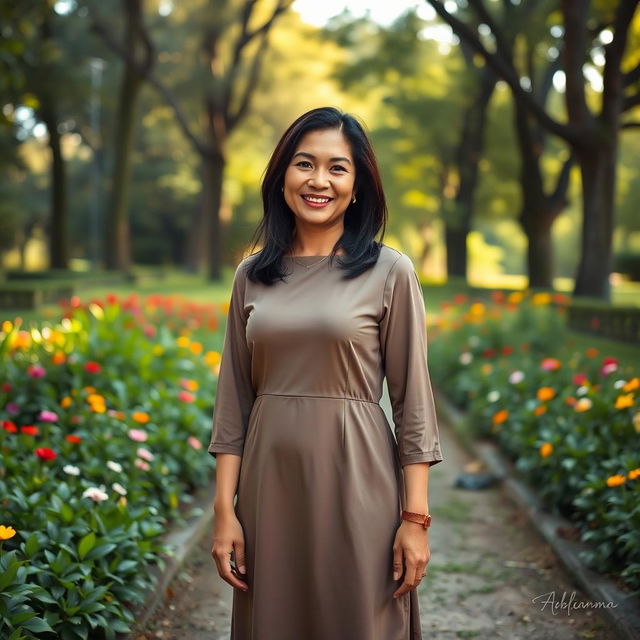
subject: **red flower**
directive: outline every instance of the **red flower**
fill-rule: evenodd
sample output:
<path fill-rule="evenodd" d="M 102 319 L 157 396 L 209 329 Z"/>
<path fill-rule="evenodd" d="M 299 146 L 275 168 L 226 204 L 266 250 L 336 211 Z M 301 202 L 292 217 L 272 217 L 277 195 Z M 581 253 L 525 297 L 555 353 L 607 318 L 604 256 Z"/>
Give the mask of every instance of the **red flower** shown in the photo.
<path fill-rule="evenodd" d="M 65 439 L 69 442 L 73 443 L 77 443 L 81 442 L 82 438 L 76 435 L 70 434 L 65 436 Z"/>
<path fill-rule="evenodd" d="M 576 385 L 583 385 L 586 381 L 587 383 L 588 379 L 587 376 L 581 373 L 578 373 L 573 376 L 573 383 Z"/>
<path fill-rule="evenodd" d="M 39 434 L 39 430 L 37 426 L 31 425 L 24 425 L 26 426 L 21 426 L 21 432 L 25 434 L 34 436 Z"/>
<path fill-rule="evenodd" d="M 605 357 L 602 362 L 603 366 L 609 365 L 612 364 L 619 365 L 619 361 L 616 358 L 612 357 Z"/>
<path fill-rule="evenodd" d="M 11 384 L 7 382 L 6 382 L 2 384 L 1 389 L 3 392 L 7 392 L 11 390 Z"/>
<path fill-rule="evenodd" d="M 17 426 L 11 421 L 2 421 L 2 426 L 4 430 L 10 433 L 16 433 L 17 431 Z"/>
<path fill-rule="evenodd" d="M 503 348 L 502 346 L 501 353 L 504 355 L 510 355 L 512 352 L 513 354 L 514 348 L 511 346 L 504 346 Z"/>
<path fill-rule="evenodd" d="M 496 355 L 496 351 L 494 349 L 488 348 L 483 351 L 482 354 L 485 357 L 493 357 Z"/>
<path fill-rule="evenodd" d="M 88 373 L 98 373 L 101 371 L 102 367 L 98 362 L 92 361 L 90 361 L 85 363 L 84 368 Z"/>
<path fill-rule="evenodd" d="M 52 449 L 48 448 L 35 448 L 35 453 L 40 459 L 45 460 L 52 460 L 57 458 L 57 454 Z"/>

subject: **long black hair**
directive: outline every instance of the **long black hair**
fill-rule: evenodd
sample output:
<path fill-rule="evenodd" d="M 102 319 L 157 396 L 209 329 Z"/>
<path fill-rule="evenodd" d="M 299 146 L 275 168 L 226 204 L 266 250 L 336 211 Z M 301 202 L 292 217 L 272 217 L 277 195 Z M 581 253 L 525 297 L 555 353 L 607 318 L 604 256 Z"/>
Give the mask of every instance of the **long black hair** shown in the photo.
<path fill-rule="evenodd" d="M 284 133 L 275 148 L 264 173 L 261 188 L 264 212 L 263 218 L 254 233 L 252 252 L 258 243 L 263 247 L 256 253 L 252 253 L 247 275 L 250 280 L 270 285 L 287 275 L 282 260 L 283 256 L 290 250 L 295 233 L 295 216 L 287 204 L 281 189 L 287 168 L 301 138 L 310 131 L 329 129 L 337 129 L 341 131 L 349 144 L 355 164 L 356 173 L 354 189 L 356 193 L 356 203 L 350 203 L 344 215 L 344 231 L 330 253 L 329 262 L 337 258 L 339 266 L 345 271 L 344 279 L 354 278 L 376 264 L 382 245 L 388 214 L 381 178 L 373 149 L 364 127 L 355 116 L 345 113 L 334 107 L 322 107 L 308 111 L 295 120 Z M 374 238 L 382 228 L 381 240 L 377 243 Z M 345 255 L 336 256 L 336 252 L 341 246 Z"/>

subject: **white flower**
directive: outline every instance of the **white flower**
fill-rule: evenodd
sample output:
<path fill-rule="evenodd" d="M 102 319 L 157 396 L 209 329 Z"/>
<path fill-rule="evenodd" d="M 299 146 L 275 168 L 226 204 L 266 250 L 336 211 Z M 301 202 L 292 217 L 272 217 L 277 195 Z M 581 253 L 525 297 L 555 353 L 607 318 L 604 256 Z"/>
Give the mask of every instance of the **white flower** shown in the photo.
<path fill-rule="evenodd" d="M 500 399 L 500 395 L 499 391 L 495 390 L 493 390 L 487 394 L 487 400 L 492 403 L 496 402 Z"/>
<path fill-rule="evenodd" d="M 579 386 L 576 391 L 576 395 L 581 396 L 585 395 L 589 392 L 589 388 L 585 386 Z"/>
<path fill-rule="evenodd" d="M 63 467 L 63 471 L 68 474 L 71 475 L 77 476 L 81 473 L 79 467 L 69 464 L 68 464 Z"/>
<path fill-rule="evenodd" d="M 118 493 L 123 496 L 127 495 L 127 490 L 120 483 L 116 482 L 115 482 L 110 486 Z"/>
<path fill-rule="evenodd" d="M 459 359 L 460 363 L 465 365 L 470 364 L 473 359 L 473 355 L 469 352 L 464 352 L 460 355 Z"/>
<path fill-rule="evenodd" d="M 479 336 L 475 335 L 471 335 L 468 340 L 468 344 L 472 347 L 474 347 L 478 345 L 480 340 Z"/>
<path fill-rule="evenodd" d="M 114 471 L 114 472 L 121 473 L 123 470 L 122 465 L 114 461 L 109 460 L 106 464 L 108 468 Z"/>
<path fill-rule="evenodd" d="M 513 384 L 517 384 L 522 381 L 525 377 L 525 375 L 523 371 L 519 370 L 514 370 L 509 376 L 509 382 Z"/>
<path fill-rule="evenodd" d="M 108 495 L 104 491 L 106 485 L 101 485 L 100 488 L 96 487 L 89 487 L 83 492 L 82 497 L 87 497 L 97 502 L 103 501 L 108 499 Z"/>
<path fill-rule="evenodd" d="M 614 388 L 618 389 L 622 387 L 626 384 L 626 381 L 621 379 L 619 379 L 613 384 Z"/>

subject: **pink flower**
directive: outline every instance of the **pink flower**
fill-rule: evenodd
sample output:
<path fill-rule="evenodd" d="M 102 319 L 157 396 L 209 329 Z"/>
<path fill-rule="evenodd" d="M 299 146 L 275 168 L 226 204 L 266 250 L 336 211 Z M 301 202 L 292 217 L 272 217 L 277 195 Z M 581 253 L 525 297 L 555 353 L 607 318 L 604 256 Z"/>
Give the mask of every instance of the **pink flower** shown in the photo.
<path fill-rule="evenodd" d="M 154 454 L 146 448 L 140 447 L 137 450 L 137 454 L 139 457 L 144 459 L 148 461 L 152 461 L 154 458 Z"/>
<path fill-rule="evenodd" d="M 27 374 L 33 378 L 43 378 L 46 374 L 46 370 L 40 364 L 34 364 L 27 367 Z"/>
<path fill-rule="evenodd" d="M 135 466 L 142 469 L 146 471 L 150 471 L 150 465 L 146 462 L 140 458 L 136 458 L 135 463 L 134 461 Z"/>
<path fill-rule="evenodd" d="M 6 411 L 10 414 L 14 415 L 19 413 L 20 409 L 19 405 L 17 403 L 13 402 L 9 402 L 6 406 Z"/>
<path fill-rule="evenodd" d="M 37 415 L 37 420 L 44 422 L 54 422 L 58 419 L 58 415 L 52 411 L 44 410 Z"/>
<path fill-rule="evenodd" d="M 181 391 L 178 395 L 179 400 L 186 403 L 190 403 L 194 402 L 195 398 L 194 394 L 190 392 L 186 391 Z"/>
<path fill-rule="evenodd" d="M 148 434 L 144 430 L 138 429 L 130 429 L 128 432 L 129 437 L 133 440 L 137 442 L 145 442 L 148 438 Z"/>
<path fill-rule="evenodd" d="M 202 448 L 202 444 L 200 440 L 193 436 L 189 436 L 187 440 L 188 444 L 193 448 L 197 450 L 201 449 Z"/>

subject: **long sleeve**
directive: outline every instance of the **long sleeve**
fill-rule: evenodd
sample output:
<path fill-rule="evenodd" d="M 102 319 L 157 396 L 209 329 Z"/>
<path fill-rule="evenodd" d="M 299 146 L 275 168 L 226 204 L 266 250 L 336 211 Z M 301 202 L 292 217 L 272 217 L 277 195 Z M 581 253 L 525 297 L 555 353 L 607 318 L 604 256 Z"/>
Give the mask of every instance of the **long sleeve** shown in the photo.
<path fill-rule="evenodd" d="M 220 365 L 213 416 L 212 434 L 208 452 L 215 458 L 218 452 L 242 455 L 250 413 L 256 397 L 251 378 L 251 357 L 246 338 L 246 319 L 244 309 L 244 296 L 246 284 L 246 275 L 243 270 L 244 261 L 237 267 L 234 277 Z"/>
<path fill-rule="evenodd" d="M 407 255 L 401 254 L 391 268 L 386 280 L 383 292 L 383 308 L 380 323 L 380 340 L 383 362 L 393 413 L 393 418 L 401 467 L 411 463 L 428 462 L 432 466 L 443 460 L 441 449 L 433 395 L 427 363 L 427 349 L 426 316 L 422 290 L 412 262 Z"/>

